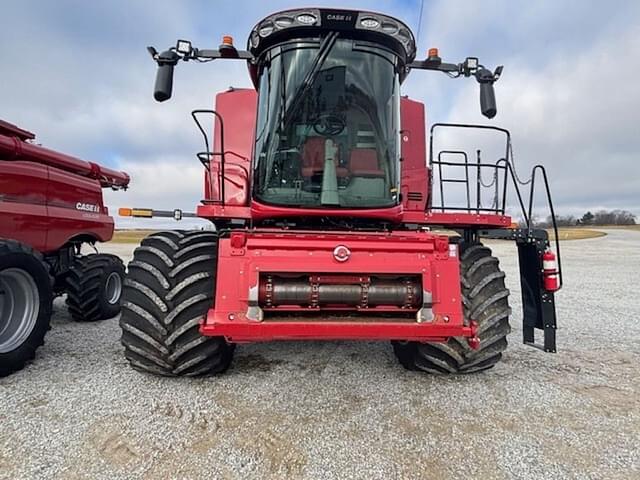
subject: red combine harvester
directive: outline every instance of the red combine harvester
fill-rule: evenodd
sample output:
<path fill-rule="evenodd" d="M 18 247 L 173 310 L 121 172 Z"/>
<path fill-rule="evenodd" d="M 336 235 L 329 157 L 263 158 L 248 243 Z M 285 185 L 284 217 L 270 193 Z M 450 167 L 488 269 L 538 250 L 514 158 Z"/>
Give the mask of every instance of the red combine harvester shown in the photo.
<path fill-rule="evenodd" d="M 82 256 L 81 245 L 110 241 L 115 226 L 102 199 L 102 188 L 125 189 L 129 182 L 129 175 L 44 148 L 32 142 L 36 135 L 0 120 L 0 378 L 22 368 L 27 361 L 34 358 L 36 349 L 43 344 L 52 311 L 52 300 L 55 295 L 67 293 L 67 306 L 75 321 L 93 321 L 113 317 L 119 313 L 125 266 L 117 256 L 97 253 Z"/>
<path fill-rule="evenodd" d="M 432 125 L 428 167 L 426 163 L 425 117 L 423 104 L 400 95 L 400 86 L 411 70 L 436 70 L 454 77 L 473 77 L 479 82 L 482 113 L 491 119 L 496 113 L 493 85 L 503 68 L 491 72 L 472 57 L 459 64 L 444 63 L 434 48 L 425 60 L 417 61 L 413 34 L 404 23 L 385 15 L 370 12 L 308 8 L 279 12 L 260 21 L 251 32 L 246 51 L 237 50 L 228 36 L 217 50 L 201 50 L 182 40 L 164 53 L 148 48 L 158 67 L 154 96 L 159 102 L 171 98 L 174 68 L 179 61 L 246 60 L 255 89 L 231 89 L 216 96 L 216 111 L 195 110 L 192 115 L 205 138 L 206 151 L 196 154 L 205 169 L 204 197 L 196 215 L 214 222 L 216 232 L 162 232 L 147 237 L 135 252 L 125 283 L 121 324 L 126 357 L 134 368 L 163 375 L 194 375 L 222 372 L 229 366 L 236 343 L 281 340 L 390 340 L 399 362 L 407 368 L 436 373 L 466 373 L 492 368 L 500 359 L 510 331 L 508 293 L 498 261 L 480 241 L 482 234 L 515 239 L 519 251 L 524 310 L 524 341 L 534 346 L 534 329 L 544 330 L 544 351 L 555 351 L 555 295 L 559 272 L 545 232 L 530 229 L 533 187 L 527 210 L 512 168 L 509 132 L 498 127 L 442 124 Z M 494 132 L 505 137 L 505 155 L 492 164 L 471 160 L 465 151 L 451 150 L 434 153 L 434 135 L 442 128 Z M 508 179 L 512 180 L 528 228 L 514 230 L 505 211 Z M 460 207 L 443 202 L 448 183 L 463 183 L 467 201 Z M 493 205 L 482 207 L 483 169 L 491 171 Z M 215 130 L 212 150 L 199 117 L 206 112 L 214 116 Z M 465 177 L 461 181 L 442 175 L 453 168 Z M 459 232 L 454 238 L 434 231 L 442 228 Z M 126 209 L 121 214 L 137 216 L 136 211 Z M 146 210 L 137 214 L 150 216 L 157 212 Z"/>

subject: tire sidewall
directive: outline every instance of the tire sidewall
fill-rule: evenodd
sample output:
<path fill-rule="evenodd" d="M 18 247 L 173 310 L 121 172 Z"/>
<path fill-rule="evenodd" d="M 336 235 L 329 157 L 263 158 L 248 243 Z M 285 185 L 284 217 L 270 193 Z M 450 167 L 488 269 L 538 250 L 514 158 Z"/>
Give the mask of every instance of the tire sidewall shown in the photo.
<path fill-rule="evenodd" d="M 39 306 L 37 319 L 31 332 L 22 344 L 10 352 L 0 354 L 0 377 L 8 374 L 23 367 L 25 362 L 33 358 L 35 351 L 43 342 L 45 334 L 49 328 L 53 297 L 51 279 L 45 266 L 35 255 L 24 252 L 17 252 L 10 251 L 0 254 L 0 272 L 12 268 L 18 268 L 28 273 L 33 279 L 37 287 L 39 296 Z"/>
<path fill-rule="evenodd" d="M 121 309 L 122 295 L 122 286 L 121 288 L 120 297 L 116 303 L 110 303 L 107 298 L 106 293 L 106 286 L 108 277 L 113 273 L 117 273 L 120 277 L 122 285 L 124 281 L 124 277 L 125 273 L 123 264 L 118 261 L 112 261 L 106 266 L 102 270 L 99 283 L 98 303 L 102 319 L 112 318 L 119 314 Z"/>

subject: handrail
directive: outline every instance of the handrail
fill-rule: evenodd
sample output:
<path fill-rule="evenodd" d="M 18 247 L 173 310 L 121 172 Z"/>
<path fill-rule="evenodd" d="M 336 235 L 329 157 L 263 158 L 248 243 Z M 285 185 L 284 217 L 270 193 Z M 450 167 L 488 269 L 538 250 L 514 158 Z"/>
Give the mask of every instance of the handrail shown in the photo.
<path fill-rule="evenodd" d="M 441 128 L 461 128 L 470 129 L 493 130 L 504 134 L 506 139 L 504 159 L 510 158 L 510 151 L 511 135 L 509 130 L 499 127 L 491 125 L 481 125 L 458 123 L 453 123 L 440 122 L 432 124 L 430 129 L 429 150 L 429 162 L 431 166 L 439 163 L 440 157 L 438 154 L 438 160 L 434 160 L 435 158 L 433 153 L 434 145 L 434 137 L 436 129 Z M 504 168 L 498 166 L 500 160 L 495 164 L 481 164 L 479 157 L 477 163 L 469 163 L 465 168 L 469 166 L 475 166 L 477 170 L 477 174 L 479 177 L 481 168 L 489 167 L 494 168 Z M 477 197 L 476 213 L 483 211 L 495 211 L 492 209 L 480 208 L 480 203 Z M 429 203 L 425 208 L 432 208 L 433 195 L 429 195 Z M 433 185 L 433 169 L 430 172 L 430 178 Z M 504 182 L 505 186 L 503 190 L 506 192 L 506 186 L 507 180 L 505 174 Z M 477 177 L 477 184 L 481 180 Z M 504 207 L 501 212 L 504 216 Z M 479 194 L 479 188 L 476 196 L 476 198 Z M 438 172 L 441 173 L 441 167 Z M 503 194 L 503 199 L 506 197 Z M 446 153 L 448 150 L 444 150 Z"/>
<path fill-rule="evenodd" d="M 224 123 L 223 118 L 219 113 L 214 110 L 208 110 L 199 109 L 191 111 L 191 116 L 198 127 L 204 138 L 206 152 L 201 152 L 196 156 L 206 168 L 210 169 L 210 158 L 205 166 L 200 154 L 204 153 L 208 156 L 214 156 L 219 155 L 220 159 L 221 173 L 218 174 L 219 191 L 221 196 L 220 202 L 223 207 L 225 203 L 225 178 L 224 174 L 225 170 L 224 128 Z M 205 131 L 197 117 L 198 114 L 204 114 L 202 113 L 212 114 L 218 119 L 220 127 L 220 152 L 210 151 L 209 146 L 208 137 Z"/>
<path fill-rule="evenodd" d="M 450 162 L 445 162 L 441 160 L 443 154 L 454 155 L 462 155 L 464 159 L 465 165 L 465 176 L 466 184 L 467 202 L 467 206 L 470 210 L 470 204 L 469 175 L 468 167 L 469 165 L 467 153 L 465 151 L 453 150 L 443 150 L 438 153 L 438 162 L 437 160 L 440 182 L 439 180 L 440 188 L 441 211 L 445 212 L 444 201 L 443 182 L 450 181 L 452 180 L 442 180 L 442 166 L 445 165 L 458 166 L 458 163 Z"/>
<path fill-rule="evenodd" d="M 509 158 L 509 147 L 511 143 L 511 135 L 509 130 L 503 128 L 490 125 L 479 125 L 469 124 L 453 123 L 439 122 L 433 124 L 430 129 L 429 161 L 431 162 L 433 158 L 433 140 L 435 129 L 440 127 L 449 128 L 472 128 L 488 130 L 492 130 L 504 133 L 506 137 L 506 146 L 504 158 Z"/>
<path fill-rule="evenodd" d="M 446 207 L 444 204 L 444 192 L 443 184 L 449 182 L 458 182 L 465 183 L 467 199 L 467 205 L 466 210 L 476 210 L 476 213 L 487 212 L 487 211 L 499 213 L 504 215 L 506 208 L 506 193 L 508 180 L 509 175 L 512 171 L 511 166 L 505 159 L 499 159 L 495 164 L 478 162 L 469 162 L 466 152 L 458 151 L 442 150 L 438 155 L 438 159 L 431 162 L 432 166 L 438 165 L 438 181 L 440 193 L 440 206 L 438 207 L 441 211 L 452 210 L 463 210 L 466 208 L 461 208 Z M 481 207 L 480 196 L 481 187 L 488 187 L 482 183 L 482 178 L 481 169 L 488 168 L 494 170 L 494 181 L 490 187 L 495 183 L 494 192 L 494 208 Z M 443 178 L 442 173 L 442 166 L 465 167 L 465 179 L 455 179 Z M 471 197 L 469 185 L 469 167 L 476 167 L 476 206 L 472 208 L 470 199 Z M 465 163 L 441 160 L 443 152 L 451 154 L 456 153 L 462 155 Z M 501 170 L 505 171 L 502 182 L 497 174 Z M 517 191 L 523 211 L 526 212 L 519 191 Z M 502 202 L 500 199 L 499 191 L 502 191 Z M 514 181 L 514 186 L 517 190 L 517 185 Z"/>
<path fill-rule="evenodd" d="M 532 168 L 531 179 L 531 183 L 528 212 L 529 218 L 529 222 L 527 222 L 527 234 L 530 235 L 532 224 L 531 226 L 532 211 L 535 192 L 535 182 L 537 177 L 536 172 L 541 172 L 543 180 L 548 204 L 551 215 L 552 225 L 554 231 L 559 283 L 559 289 L 562 288 L 563 282 L 560 248 L 559 237 L 558 230 L 553 202 L 551 196 L 548 179 L 545 168 L 542 164 L 537 164 Z"/>
<path fill-rule="evenodd" d="M 510 162 L 506 159 L 502 159 L 497 162 L 505 160 L 510 175 L 509 175 L 512 180 L 513 186 L 515 191 L 521 208 L 521 212 L 524 217 L 525 222 L 529 227 L 530 223 L 530 215 L 527 214 L 527 211 L 519 188 L 515 177 L 513 168 Z M 506 210 L 506 177 L 505 179 L 505 184 L 503 200 L 503 205 Z"/>
<path fill-rule="evenodd" d="M 510 176 L 524 220 L 527 237 L 531 236 L 533 226 L 533 206 L 536 190 L 536 179 L 542 176 L 554 234 L 558 268 L 559 286 L 563 286 L 560 246 L 557 222 L 549 185 L 548 178 L 545 167 L 539 164 L 534 166 L 531 171 L 531 179 L 524 183 L 518 180 L 511 153 L 511 136 L 509 131 L 503 128 L 487 125 L 480 125 L 449 123 L 434 123 L 430 130 L 429 161 L 431 167 L 430 174 L 430 179 L 433 185 L 433 167 L 437 165 L 438 169 L 440 189 L 440 210 L 463 211 L 489 212 L 504 215 L 506 210 L 506 204 L 508 181 Z M 482 163 L 479 149 L 476 154 L 477 162 L 469 162 L 467 152 L 463 150 L 442 150 L 434 158 L 434 133 L 438 127 L 463 128 L 471 128 L 497 131 L 505 134 L 506 142 L 505 155 L 494 164 L 488 163 Z M 454 180 L 442 178 L 442 166 L 451 166 L 464 167 L 466 174 L 465 179 L 467 191 L 467 208 L 461 207 L 445 207 L 443 183 Z M 481 208 L 481 187 L 489 188 L 494 185 L 485 185 L 481 179 L 482 168 L 494 168 L 495 195 L 494 208 Z M 469 201 L 469 184 L 468 171 L 469 167 L 475 167 L 477 172 L 476 185 L 476 209 L 472 208 Z M 442 161 L 442 154 L 457 154 L 463 156 L 465 162 Z M 526 206 L 519 184 L 524 185 L 531 183 L 528 202 Z M 498 173 L 501 169 L 505 171 L 502 186 L 502 202 L 498 196 L 500 179 Z M 431 195 L 426 209 L 433 208 L 433 195 Z"/>
<path fill-rule="evenodd" d="M 218 155 L 220 155 L 220 152 L 201 151 L 196 154 L 202 162 L 203 161 L 200 157 L 208 157 Z M 224 151 L 225 155 L 232 155 L 236 157 L 241 160 L 248 161 L 248 157 L 245 157 L 230 150 Z M 230 160 L 226 160 L 228 164 L 240 167 L 248 174 L 248 169 L 239 163 L 234 162 Z M 208 162 L 210 160 L 206 159 L 208 160 L 204 160 Z"/>

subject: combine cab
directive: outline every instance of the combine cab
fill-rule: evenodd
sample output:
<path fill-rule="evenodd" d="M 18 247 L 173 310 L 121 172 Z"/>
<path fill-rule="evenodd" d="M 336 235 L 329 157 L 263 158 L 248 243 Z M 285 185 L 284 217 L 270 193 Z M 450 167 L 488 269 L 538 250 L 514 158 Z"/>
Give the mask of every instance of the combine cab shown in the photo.
<path fill-rule="evenodd" d="M 488 126 L 437 124 L 431 128 L 429 166 L 427 161 L 424 105 L 401 95 L 401 85 L 411 70 L 432 70 L 476 80 L 480 86 L 480 108 L 489 119 L 497 114 L 493 85 L 503 69 L 488 70 L 473 56 L 458 64 L 444 63 L 434 48 L 426 59 L 417 61 L 413 35 L 405 24 L 388 16 L 366 12 L 320 9 L 299 9 L 277 13 L 259 22 L 250 33 L 247 50 L 237 50 L 228 36 L 217 50 L 201 50 L 182 40 L 165 52 L 148 49 L 159 66 L 154 95 L 159 102 L 171 98 L 174 67 L 181 61 L 246 60 L 255 89 L 230 90 L 217 95 L 215 111 L 197 110 L 192 114 L 205 139 L 205 150 L 197 155 L 205 170 L 205 193 L 196 215 L 214 223 L 216 232 L 164 232 L 148 236 L 136 251 L 125 284 L 122 325 L 126 356 L 135 368 L 163 375 L 194 375 L 222 372 L 229 366 L 236 343 L 282 340 L 341 339 L 391 340 L 397 358 L 405 368 L 437 373 L 466 373 L 492 368 L 500 359 L 510 331 L 508 293 L 498 261 L 481 242 L 481 235 L 498 235 L 516 240 L 519 249 L 524 301 L 525 342 L 534 344 L 534 329 L 545 330 L 543 350 L 555 351 L 554 293 L 560 286 L 554 257 L 545 232 L 510 228 L 512 221 L 505 211 L 507 184 L 512 181 L 528 224 L 533 194 L 527 209 L 515 178 L 510 155 L 510 136 L 506 130 Z M 434 137 L 440 129 L 488 129 L 505 137 L 505 155 L 487 163 L 460 150 L 433 152 Z M 467 194 L 462 207 L 445 203 L 447 188 L 453 183 L 463 184 Z M 200 120 L 208 113 L 215 121 L 214 139 L 211 143 Z M 483 207 L 482 188 L 492 189 L 493 203 Z M 462 176 L 445 177 L 451 167 L 462 172 Z M 436 231 L 443 229 L 459 232 L 454 238 Z M 482 173 L 495 179 L 487 188 Z"/>
<path fill-rule="evenodd" d="M 121 260 L 116 256 L 98 253 L 86 255 L 81 254 L 82 245 L 109 241 L 113 234 L 114 224 L 102 197 L 102 188 L 125 189 L 129 182 L 129 175 L 44 148 L 34 143 L 35 134 L 0 120 L 0 378 L 22 368 L 27 361 L 34 358 L 36 349 L 43 344 L 46 332 L 49 328 L 53 297 L 65 293 L 70 314 L 75 321 L 93 321 L 113 317 L 119 313 L 124 270 Z"/>

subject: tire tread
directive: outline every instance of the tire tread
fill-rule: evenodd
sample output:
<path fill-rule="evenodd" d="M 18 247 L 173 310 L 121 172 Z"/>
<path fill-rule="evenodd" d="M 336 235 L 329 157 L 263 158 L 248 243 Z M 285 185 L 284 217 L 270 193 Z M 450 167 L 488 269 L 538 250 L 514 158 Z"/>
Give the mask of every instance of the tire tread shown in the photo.
<path fill-rule="evenodd" d="M 74 264 L 70 269 L 66 279 L 66 286 L 65 290 L 67 294 L 66 304 L 73 320 L 79 322 L 92 322 L 112 318 L 120 312 L 120 304 L 116 305 L 107 304 L 106 300 L 102 297 L 104 290 L 102 283 L 105 273 L 118 272 L 122 279 L 125 273 L 124 264 L 118 256 L 110 254 L 96 253 L 75 258 Z"/>
<path fill-rule="evenodd" d="M 121 341 L 125 349 L 125 356 L 133 368 L 148 373 L 165 376 L 193 376 L 220 373 L 227 369 L 232 359 L 233 348 L 222 338 L 200 336 L 199 325 L 214 301 L 215 277 L 217 262 L 217 234 L 197 231 L 193 232 L 157 232 L 145 238 L 135 252 L 124 288 L 123 312 L 120 321 L 122 332 Z"/>
<path fill-rule="evenodd" d="M 473 373 L 491 368 L 501 360 L 502 354 L 507 347 L 507 336 L 510 332 L 509 317 L 511 312 L 508 302 L 509 292 L 504 283 L 505 274 L 500 270 L 498 259 L 492 256 L 491 250 L 480 243 L 468 244 L 461 242 L 460 249 L 462 302 L 465 321 L 475 320 L 478 324 L 478 335 L 480 339 L 480 350 L 472 350 L 468 345 L 465 338 L 451 338 L 447 343 L 393 342 L 394 352 L 400 363 L 409 370 L 421 370 L 429 373 L 448 374 L 460 374 Z"/>

